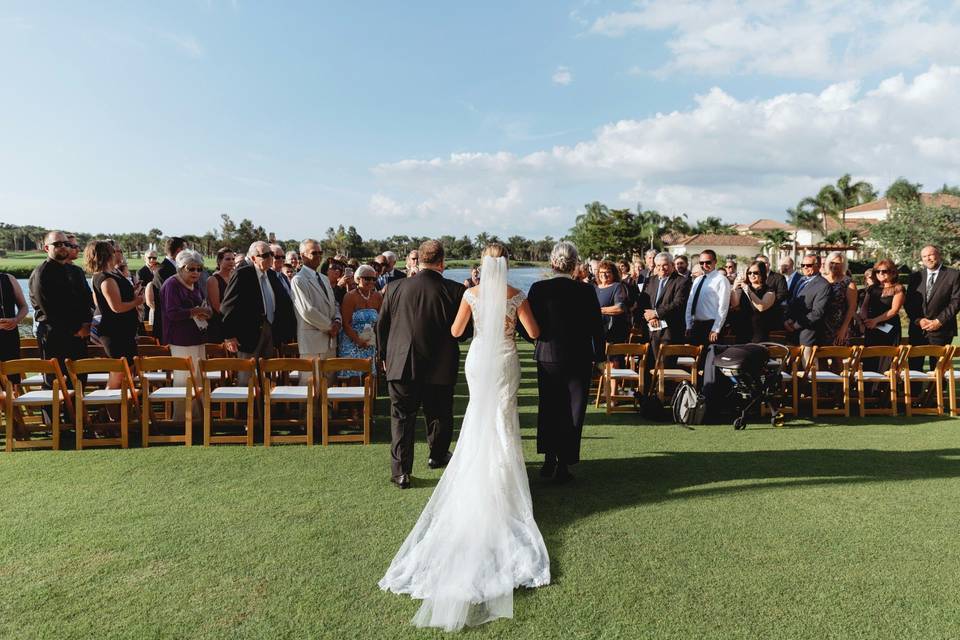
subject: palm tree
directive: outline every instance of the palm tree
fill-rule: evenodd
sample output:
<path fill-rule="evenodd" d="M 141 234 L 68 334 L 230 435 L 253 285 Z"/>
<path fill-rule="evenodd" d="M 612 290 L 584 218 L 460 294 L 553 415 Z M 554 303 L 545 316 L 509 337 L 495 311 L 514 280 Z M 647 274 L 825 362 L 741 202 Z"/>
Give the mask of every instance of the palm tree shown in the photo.
<path fill-rule="evenodd" d="M 871 183 L 864 181 L 852 182 L 851 174 L 845 174 L 837 181 L 836 186 L 826 185 L 821 189 L 821 193 L 827 193 L 830 200 L 842 206 L 840 211 L 841 225 L 845 227 L 845 210 L 849 208 L 875 200 L 879 195 Z"/>
<path fill-rule="evenodd" d="M 719 217 L 713 216 L 708 216 L 697 223 L 692 230 L 692 233 L 699 234 L 724 235 L 734 235 L 736 232 L 732 225 L 724 223 Z"/>
<path fill-rule="evenodd" d="M 774 251 L 778 252 L 785 245 L 792 241 L 792 235 L 787 231 L 782 229 L 766 230 L 761 234 L 764 241 L 760 249 L 765 253 L 769 251 Z"/>

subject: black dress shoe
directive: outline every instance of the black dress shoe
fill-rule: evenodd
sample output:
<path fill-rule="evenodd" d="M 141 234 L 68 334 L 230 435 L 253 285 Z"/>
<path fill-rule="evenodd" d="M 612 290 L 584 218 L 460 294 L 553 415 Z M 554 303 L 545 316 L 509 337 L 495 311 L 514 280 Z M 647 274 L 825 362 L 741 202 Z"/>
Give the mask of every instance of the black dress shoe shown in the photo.
<path fill-rule="evenodd" d="M 551 478 L 555 474 L 557 467 L 557 463 L 556 459 L 552 459 L 548 458 L 544 462 L 540 470 L 540 476 L 543 478 Z"/>
<path fill-rule="evenodd" d="M 556 472 L 554 476 L 554 482 L 560 484 L 569 482 L 574 480 L 574 476 L 570 473 L 566 465 L 560 464 L 557 468 Z"/>
<path fill-rule="evenodd" d="M 410 488 L 411 484 L 411 477 L 407 474 L 403 474 L 391 478 L 391 482 L 395 484 L 398 488 L 403 489 Z"/>
<path fill-rule="evenodd" d="M 446 466 L 449 462 L 451 457 L 451 453 L 449 452 L 444 453 L 442 457 L 436 458 L 429 458 L 427 463 L 429 468 L 434 469 L 442 468 Z"/>

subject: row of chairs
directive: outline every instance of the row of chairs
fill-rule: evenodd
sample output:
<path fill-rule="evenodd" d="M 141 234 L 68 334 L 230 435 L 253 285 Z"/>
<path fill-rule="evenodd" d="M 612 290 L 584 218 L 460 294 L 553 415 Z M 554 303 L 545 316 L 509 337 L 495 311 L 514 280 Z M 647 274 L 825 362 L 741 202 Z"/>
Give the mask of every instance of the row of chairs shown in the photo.
<path fill-rule="evenodd" d="M 805 364 L 802 347 L 765 343 L 772 359 L 780 363 L 782 385 L 783 413 L 798 416 L 802 382 L 808 383 L 812 417 L 828 415 L 850 416 L 854 389 L 858 400 L 860 416 L 875 415 L 896 416 L 901 397 L 907 417 L 917 414 L 944 415 L 947 406 L 951 416 L 959 415 L 956 387 L 958 374 L 953 365 L 954 355 L 960 355 L 960 346 L 831 346 L 815 347 Z M 665 402 L 667 385 L 687 381 L 696 386 L 702 372 L 698 368 L 702 347 L 690 345 L 664 345 L 648 373 L 648 344 L 623 343 L 607 345 L 607 362 L 597 382 L 596 406 L 600 407 L 604 397 L 607 414 L 638 410 L 638 397 L 646 393 L 649 383 L 661 402 Z M 832 384 L 841 386 L 841 407 L 826 406 L 819 384 Z M 887 384 L 886 406 L 871 406 L 871 400 L 879 399 L 875 391 Z M 918 399 L 913 388 L 918 383 L 926 384 L 928 390 Z M 911 363 L 932 361 L 929 369 L 912 368 Z M 916 400 L 932 400 L 932 406 L 914 406 Z M 885 364 L 883 373 L 863 366 Z M 624 367 L 615 366 L 613 358 L 623 358 Z M 944 398 L 945 387 L 947 392 L 946 406 Z"/>
<path fill-rule="evenodd" d="M 180 443 L 190 447 L 193 440 L 193 401 L 202 401 L 204 445 L 231 443 L 254 445 L 254 419 L 262 407 L 265 447 L 275 443 L 314 443 L 314 411 L 320 405 L 321 443 L 358 442 L 369 445 L 375 395 L 373 374 L 364 375 L 359 386 L 331 386 L 327 380 L 341 371 L 371 372 L 371 359 L 341 358 L 326 359 L 266 358 L 259 360 L 224 357 L 200 360 L 198 381 L 191 358 L 170 357 L 168 348 L 152 345 L 163 354 L 136 357 L 135 376 L 124 359 L 92 358 L 66 362 L 69 385 L 56 359 L 25 358 L 0 363 L 7 452 L 20 448 L 60 448 L 62 411 L 75 425 L 77 450 L 93 446 L 129 446 L 130 415 L 139 415 L 141 444 Z M 352 407 L 362 402 L 362 417 L 336 417 L 332 410 L 344 403 Z M 275 434 L 278 426 L 302 426 L 304 434 Z M 87 431 L 119 430 L 119 437 L 88 437 Z M 330 433 L 335 426 L 354 426 L 360 433 Z M 29 435 L 29 431 L 50 431 L 50 438 L 15 437 Z M 111 376 L 121 379 L 119 388 L 102 388 Z M 283 417 L 276 416 L 276 405 L 288 405 Z M 292 407 L 302 406 L 305 416 L 301 420 Z M 30 414 L 47 408 L 48 425 L 42 415 Z M 229 427 L 234 433 L 220 433 Z"/>

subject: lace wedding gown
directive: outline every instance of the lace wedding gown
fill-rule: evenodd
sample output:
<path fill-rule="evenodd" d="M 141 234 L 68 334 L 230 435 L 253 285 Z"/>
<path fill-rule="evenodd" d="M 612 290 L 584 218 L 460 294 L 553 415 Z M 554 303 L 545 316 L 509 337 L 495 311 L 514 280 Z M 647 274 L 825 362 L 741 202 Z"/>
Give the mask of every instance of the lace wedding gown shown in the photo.
<path fill-rule="evenodd" d="M 549 560 L 544 542 L 533 516 L 531 495 L 521 447 L 517 402 L 520 372 L 514 336 L 518 308 L 525 298 L 522 292 L 507 300 L 505 259 L 485 257 L 483 264 L 479 299 L 469 288 L 464 296 L 471 308 L 474 321 L 474 336 L 464 365 L 470 397 L 454 453 L 430 500 L 379 584 L 380 588 L 424 600 L 412 623 L 420 627 L 439 627 L 450 631 L 513 615 L 513 590 L 517 587 L 538 587 L 550 582 Z"/>

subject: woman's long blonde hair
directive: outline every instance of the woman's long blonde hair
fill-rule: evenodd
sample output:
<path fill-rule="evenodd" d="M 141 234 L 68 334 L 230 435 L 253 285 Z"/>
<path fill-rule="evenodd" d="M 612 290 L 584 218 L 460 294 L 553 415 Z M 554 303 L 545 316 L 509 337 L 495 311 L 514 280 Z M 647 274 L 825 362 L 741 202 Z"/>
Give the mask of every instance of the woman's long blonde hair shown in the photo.
<path fill-rule="evenodd" d="M 487 244 L 482 253 L 481 258 L 489 256 L 494 258 L 503 257 L 509 264 L 509 258 L 507 249 L 503 244 L 496 242 L 492 242 Z"/>

